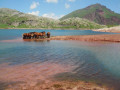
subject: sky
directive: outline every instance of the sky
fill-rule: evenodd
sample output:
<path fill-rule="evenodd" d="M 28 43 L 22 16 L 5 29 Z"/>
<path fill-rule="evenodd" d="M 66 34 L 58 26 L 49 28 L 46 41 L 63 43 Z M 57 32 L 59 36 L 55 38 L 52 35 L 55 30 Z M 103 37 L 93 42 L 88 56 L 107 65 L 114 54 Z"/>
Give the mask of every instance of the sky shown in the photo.
<path fill-rule="evenodd" d="M 40 16 L 47 17 L 51 18 L 58 19 L 67 14 L 70 13 L 75 10 L 84 8 L 90 5 L 98 3 L 102 5 L 104 5 L 108 8 L 115 12 L 120 14 L 120 0 L 0 0 L 0 8 L 8 8 L 17 10 L 21 12 L 35 15 Z"/>

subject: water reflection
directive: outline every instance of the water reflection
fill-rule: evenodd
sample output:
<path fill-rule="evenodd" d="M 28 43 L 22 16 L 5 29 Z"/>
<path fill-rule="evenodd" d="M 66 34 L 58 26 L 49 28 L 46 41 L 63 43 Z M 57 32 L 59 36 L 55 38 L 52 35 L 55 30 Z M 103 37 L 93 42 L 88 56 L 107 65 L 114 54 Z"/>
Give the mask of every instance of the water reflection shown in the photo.
<path fill-rule="evenodd" d="M 24 42 L 43 42 L 41 43 L 46 42 L 50 42 L 50 40 L 45 40 L 43 39 L 39 40 L 41 39 L 37 40 L 33 40 L 27 39 L 23 39 Z"/>

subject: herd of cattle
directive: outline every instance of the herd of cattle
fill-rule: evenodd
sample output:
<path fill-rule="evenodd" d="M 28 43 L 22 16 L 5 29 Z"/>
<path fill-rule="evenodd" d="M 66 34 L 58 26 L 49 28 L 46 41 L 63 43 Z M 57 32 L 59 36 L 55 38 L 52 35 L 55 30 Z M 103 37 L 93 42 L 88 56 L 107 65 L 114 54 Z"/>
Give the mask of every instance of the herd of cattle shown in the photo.
<path fill-rule="evenodd" d="M 31 32 L 29 33 L 24 33 L 23 35 L 23 39 L 43 39 L 47 37 L 48 38 L 50 38 L 50 32 L 45 33 L 47 32 Z"/>

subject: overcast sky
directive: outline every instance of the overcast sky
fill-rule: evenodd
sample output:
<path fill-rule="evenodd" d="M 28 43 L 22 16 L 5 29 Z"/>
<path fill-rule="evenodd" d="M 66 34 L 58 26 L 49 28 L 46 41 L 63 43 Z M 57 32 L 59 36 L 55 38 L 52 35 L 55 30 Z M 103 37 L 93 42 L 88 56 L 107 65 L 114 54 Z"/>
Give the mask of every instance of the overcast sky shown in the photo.
<path fill-rule="evenodd" d="M 120 0 L 0 0 L 0 8 L 6 8 L 15 9 L 21 12 L 37 15 L 37 16 L 41 16 L 53 18 L 57 19 L 75 10 L 84 8 L 90 5 L 94 4 L 99 3 L 106 6 L 108 8 L 115 12 L 120 13 Z"/>

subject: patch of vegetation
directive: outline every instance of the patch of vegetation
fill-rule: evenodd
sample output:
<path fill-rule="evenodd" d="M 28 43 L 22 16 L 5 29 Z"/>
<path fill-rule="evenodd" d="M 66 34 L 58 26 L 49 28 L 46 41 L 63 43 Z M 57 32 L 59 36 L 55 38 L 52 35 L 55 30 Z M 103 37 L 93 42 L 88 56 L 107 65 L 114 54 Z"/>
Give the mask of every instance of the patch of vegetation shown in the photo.
<path fill-rule="evenodd" d="M 22 24 L 16 27 L 17 28 L 28 28 L 30 27 L 25 24 Z"/>
<path fill-rule="evenodd" d="M 120 25 L 107 25 L 108 28 L 119 26 Z"/>
<path fill-rule="evenodd" d="M 59 84 L 54 84 L 53 87 L 56 88 L 61 88 L 63 86 Z"/>
<path fill-rule="evenodd" d="M 63 25 L 64 27 L 68 26 L 67 27 L 78 29 L 82 28 L 93 29 L 103 28 L 107 26 L 103 25 L 100 25 L 94 22 L 89 21 L 89 20 L 76 17 L 77 18 L 71 18 L 63 20 L 60 22 L 60 25 Z"/>

